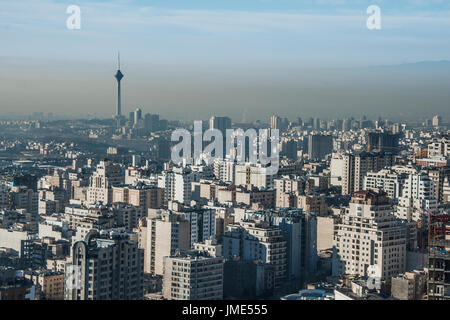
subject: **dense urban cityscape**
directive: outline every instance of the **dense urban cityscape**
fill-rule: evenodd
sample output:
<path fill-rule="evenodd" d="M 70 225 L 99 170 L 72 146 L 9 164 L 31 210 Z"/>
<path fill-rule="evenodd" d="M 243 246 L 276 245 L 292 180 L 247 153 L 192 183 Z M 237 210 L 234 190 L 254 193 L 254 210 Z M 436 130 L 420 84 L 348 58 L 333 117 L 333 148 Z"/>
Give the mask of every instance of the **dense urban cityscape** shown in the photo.
<path fill-rule="evenodd" d="M 194 121 L 175 110 L 172 117 L 155 110 L 153 101 L 147 105 L 130 103 L 140 80 L 126 68 L 141 68 L 132 58 L 122 66 L 120 54 L 115 53 L 116 65 L 98 87 L 109 84 L 114 95 L 101 98 L 110 105 L 107 117 L 99 116 L 95 107 L 88 117 L 65 114 L 37 108 L 14 116 L 13 94 L 5 96 L 8 102 L 0 102 L 0 300 L 124 300 L 157 301 L 176 300 L 255 301 L 255 305 L 228 305 L 223 309 L 187 304 L 182 315 L 269 314 L 265 301 L 334 300 L 379 301 L 418 300 L 450 300 L 450 116 L 448 112 L 448 93 L 430 90 L 435 99 L 422 107 L 426 116 L 397 112 L 395 106 L 408 103 L 386 92 L 392 114 L 367 106 L 348 112 L 318 116 L 302 109 L 302 101 L 288 113 L 275 106 L 268 113 L 256 111 L 254 121 L 243 107 L 241 120 L 227 108 L 220 107 L 199 113 L 185 108 L 193 117 L 202 116 Z M 435 65 L 429 62 L 413 66 L 414 72 L 446 70 L 450 64 L 444 61 Z M 79 99 L 88 99 L 97 89 L 86 75 L 86 94 Z M 375 16 L 372 30 L 382 30 L 375 18 L 381 8 L 371 6 Z M 34 80 L 22 90 L 33 93 Z M 80 30 L 80 22 L 75 21 L 70 30 Z M 386 78 L 399 71 L 387 68 Z M 71 10 L 80 16 L 80 8 L 74 5 Z M 207 89 L 191 95 L 208 95 Z M 317 81 L 325 92 L 328 84 Z M 405 83 L 405 92 L 414 91 Z M 86 104 L 78 99 L 73 104 Z"/>
<path fill-rule="evenodd" d="M 203 129 L 216 129 L 222 132 L 233 128 L 279 130 L 279 168 L 276 175 L 268 174 L 266 166 L 224 157 L 207 164 L 202 159 L 189 163 L 175 163 L 171 160 L 172 130 L 182 128 L 192 131 L 193 125 L 183 121 L 168 121 L 137 108 L 126 117 L 122 114 L 120 85 L 123 75 L 119 68 L 115 76 L 117 81 L 117 105 L 113 119 L 53 121 L 50 116 L 34 112 L 28 120 L 2 121 L 0 199 L 1 299 L 59 300 L 116 299 L 180 300 L 225 299 L 341 300 L 378 299 L 450 299 L 449 226 L 450 190 L 449 154 L 450 150 L 449 125 L 438 114 L 420 123 L 402 123 L 383 119 L 351 118 L 326 120 L 305 117 L 292 120 L 274 115 L 269 119 L 248 123 L 234 123 L 226 116 L 214 116 L 202 122 Z"/>

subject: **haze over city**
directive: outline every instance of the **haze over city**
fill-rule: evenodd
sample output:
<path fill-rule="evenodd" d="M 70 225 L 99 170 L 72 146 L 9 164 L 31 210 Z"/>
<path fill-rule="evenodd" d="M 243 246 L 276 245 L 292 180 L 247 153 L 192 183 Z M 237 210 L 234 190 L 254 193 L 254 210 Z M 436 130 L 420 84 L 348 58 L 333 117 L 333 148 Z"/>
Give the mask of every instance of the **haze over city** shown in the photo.
<path fill-rule="evenodd" d="M 439 113 L 447 120 L 450 101 L 450 41 L 450 4 L 445 1 L 206 1 L 74 1 L 81 9 L 81 30 L 66 29 L 68 1 L 25 1 L 0 1 L 0 36 L 2 43 L 0 54 L 0 118 L 14 118 L 36 112 L 53 112 L 56 117 L 67 118 L 91 116 L 109 118 L 113 115 L 116 99 L 114 72 L 117 68 L 117 51 L 121 52 L 123 74 L 123 112 L 127 113 L 139 107 L 146 112 L 158 113 L 170 120 L 206 119 L 215 114 L 222 114 L 237 122 L 266 119 L 275 112 L 287 117 L 316 116 L 325 119 L 341 116 L 389 117 L 393 119 L 423 119 Z M 367 7 L 370 3 L 381 7 L 382 30 L 366 29 Z"/>
<path fill-rule="evenodd" d="M 75 309 L 73 304 L 59 313 L 55 308 L 65 301 L 85 301 L 105 319 L 124 311 L 130 320 L 142 315 L 162 314 L 169 319 L 282 319 L 284 315 L 303 317 L 310 301 L 355 301 L 351 306 L 325 308 L 311 304 L 311 311 L 328 320 L 355 313 L 359 301 L 364 301 L 358 320 L 368 314 L 367 301 L 450 300 L 450 0 L 36 0 L 0 1 L 0 296 L 2 320 L 7 300 L 36 301 L 31 308 L 12 306 L 11 311 L 27 319 L 38 315 L 61 317 Z M 92 314 L 85 304 L 72 313 L 80 317 Z M 121 305 L 130 300 L 141 301 L 130 308 Z M 404 304 L 396 310 L 416 312 Z M 52 306 L 39 302 L 52 299 Z"/>

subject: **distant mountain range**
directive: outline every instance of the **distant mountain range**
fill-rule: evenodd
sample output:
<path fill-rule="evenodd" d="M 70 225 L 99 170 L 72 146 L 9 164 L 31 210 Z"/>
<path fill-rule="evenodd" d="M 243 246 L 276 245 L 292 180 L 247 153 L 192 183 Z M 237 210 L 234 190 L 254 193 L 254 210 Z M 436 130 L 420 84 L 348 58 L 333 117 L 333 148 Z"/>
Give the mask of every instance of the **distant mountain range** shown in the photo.
<path fill-rule="evenodd" d="M 448 60 L 442 60 L 440 61 L 423 61 L 412 63 L 406 63 L 394 65 L 371 66 L 367 68 L 382 69 L 434 69 L 439 68 L 437 69 L 446 68 L 450 68 L 450 61 Z"/>

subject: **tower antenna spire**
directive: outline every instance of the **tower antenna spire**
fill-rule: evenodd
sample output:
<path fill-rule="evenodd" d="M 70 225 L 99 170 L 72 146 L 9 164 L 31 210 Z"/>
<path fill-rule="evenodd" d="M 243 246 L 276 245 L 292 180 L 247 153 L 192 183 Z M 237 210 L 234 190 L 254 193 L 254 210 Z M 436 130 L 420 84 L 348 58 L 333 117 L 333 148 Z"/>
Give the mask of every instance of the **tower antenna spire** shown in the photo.
<path fill-rule="evenodd" d="M 118 68 L 120 71 L 120 51 L 118 51 Z"/>

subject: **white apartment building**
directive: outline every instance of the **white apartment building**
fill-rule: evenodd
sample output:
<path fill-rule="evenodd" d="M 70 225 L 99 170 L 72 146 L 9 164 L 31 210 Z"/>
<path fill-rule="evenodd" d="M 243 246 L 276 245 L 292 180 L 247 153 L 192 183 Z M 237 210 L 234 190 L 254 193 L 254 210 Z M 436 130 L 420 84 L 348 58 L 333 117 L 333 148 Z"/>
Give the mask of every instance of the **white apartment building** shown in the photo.
<path fill-rule="evenodd" d="M 384 169 L 377 172 L 368 172 L 364 179 L 363 186 L 363 190 L 374 190 L 372 191 L 382 190 L 387 193 L 388 197 L 392 199 L 396 199 L 400 197 L 402 188 L 405 181 L 408 175 L 406 174 L 398 174 L 391 170 L 387 169 Z"/>
<path fill-rule="evenodd" d="M 385 193 L 377 193 L 373 191 L 359 191 L 354 193 L 349 206 L 334 227 L 333 249 L 333 275 L 346 275 L 379 277 L 384 280 L 404 272 L 406 267 L 406 225 L 394 216 L 392 207 L 389 203 Z"/>
<path fill-rule="evenodd" d="M 192 199 L 192 191 L 191 182 L 199 182 L 200 175 L 189 168 L 185 167 L 184 168 L 178 167 L 173 168 L 173 169 L 165 171 L 160 175 L 158 177 L 158 188 L 165 188 L 165 201 L 175 201 L 186 204 L 189 204 Z"/>
<path fill-rule="evenodd" d="M 443 189 L 443 201 L 448 202 L 450 201 L 450 180 L 447 176 L 444 180 Z"/>
<path fill-rule="evenodd" d="M 214 176 L 221 181 L 233 184 L 235 183 L 235 169 L 236 163 L 233 161 L 228 160 L 224 159 L 217 159 L 214 161 L 213 168 Z"/>
<path fill-rule="evenodd" d="M 428 144 L 428 155 L 429 157 L 440 156 L 449 157 L 450 155 L 450 139 L 447 137 L 444 137 L 440 138 L 434 138 L 430 144 Z"/>
<path fill-rule="evenodd" d="M 330 163 L 330 185 L 333 186 L 342 186 L 342 181 L 345 164 L 343 154 L 339 153 L 333 153 L 332 156 Z"/>
<path fill-rule="evenodd" d="M 422 172 L 417 174 L 410 174 L 405 181 L 404 184 L 401 197 L 399 199 L 396 214 L 399 218 L 404 219 L 418 221 L 424 211 L 429 212 L 438 212 L 438 201 L 435 196 L 435 187 L 434 183 L 425 172 Z"/>

